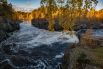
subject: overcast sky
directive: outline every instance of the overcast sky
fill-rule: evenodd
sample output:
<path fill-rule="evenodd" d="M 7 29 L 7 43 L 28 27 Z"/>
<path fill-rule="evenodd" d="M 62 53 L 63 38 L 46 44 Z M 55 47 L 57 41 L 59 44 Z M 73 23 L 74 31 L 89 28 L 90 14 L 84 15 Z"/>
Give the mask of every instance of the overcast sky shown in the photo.
<path fill-rule="evenodd" d="M 40 7 L 40 1 L 42 0 L 8 0 L 8 2 L 13 4 L 15 7 L 19 7 L 15 9 L 19 10 L 19 8 L 26 10 L 28 10 L 32 9 L 30 10 Z M 96 8 L 98 10 L 103 9 L 103 0 L 98 0 L 99 2 Z"/>

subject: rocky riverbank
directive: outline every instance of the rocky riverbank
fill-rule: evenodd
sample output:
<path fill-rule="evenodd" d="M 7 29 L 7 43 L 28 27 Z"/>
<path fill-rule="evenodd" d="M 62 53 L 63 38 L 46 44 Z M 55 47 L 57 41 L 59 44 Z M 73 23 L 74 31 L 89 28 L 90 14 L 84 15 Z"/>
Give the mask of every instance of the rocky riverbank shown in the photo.
<path fill-rule="evenodd" d="M 61 69 L 102 69 L 103 67 L 103 60 L 102 62 L 103 58 L 103 54 L 102 56 L 103 48 L 103 47 L 93 49 L 89 48 L 88 49 L 86 48 L 81 47 L 83 46 L 77 45 L 76 46 L 66 50 L 65 54 L 64 55 L 63 60 L 61 65 Z"/>
<path fill-rule="evenodd" d="M 9 33 L 13 32 L 17 30 L 19 30 L 20 26 L 19 25 L 19 21 L 9 21 L 11 20 L 5 21 L 6 20 L 1 17 L 0 18 L 0 42 L 4 40 L 8 37 L 9 37 Z"/>
<path fill-rule="evenodd" d="M 84 33 L 82 34 L 81 32 L 80 41 L 79 43 L 75 45 L 69 46 L 69 48 L 67 48 L 64 54 L 63 62 L 62 63 L 61 68 L 64 69 L 102 69 L 103 67 L 103 60 L 102 62 L 103 58 L 103 54 L 102 56 L 103 50 L 103 29 L 97 29 L 93 30 L 89 29 Z"/>
<path fill-rule="evenodd" d="M 87 19 L 89 18 L 82 20 L 78 21 L 80 20 L 76 20 L 75 22 L 74 29 L 76 31 L 78 31 L 82 29 L 92 29 L 90 28 L 96 29 L 103 29 L 103 24 L 102 20 L 98 21 L 93 21 L 91 22 Z M 32 21 L 31 21 L 33 26 L 39 28 L 40 29 L 44 29 L 48 30 L 48 23 L 49 25 L 48 20 L 44 19 L 45 18 L 41 18 L 39 19 L 32 19 Z M 62 31 L 63 29 L 64 28 L 60 25 L 58 20 L 55 20 L 54 27 L 55 31 Z M 90 27 L 90 26 L 91 26 L 92 27 Z"/>

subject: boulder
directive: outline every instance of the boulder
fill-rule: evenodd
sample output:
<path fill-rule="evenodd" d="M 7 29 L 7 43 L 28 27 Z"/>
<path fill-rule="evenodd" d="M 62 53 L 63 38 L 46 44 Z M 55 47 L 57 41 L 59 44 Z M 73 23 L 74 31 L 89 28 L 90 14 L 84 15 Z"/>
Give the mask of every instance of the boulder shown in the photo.
<path fill-rule="evenodd" d="M 0 69 L 14 69 L 12 65 L 8 63 L 10 62 L 7 60 L 3 60 L 5 61 L 1 61 L 0 64 Z"/>
<path fill-rule="evenodd" d="M 30 63 L 29 59 L 25 57 L 21 56 L 19 56 L 13 55 L 10 59 L 13 64 L 13 65 L 18 66 L 28 66 Z"/>
<path fill-rule="evenodd" d="M 45 29 L 48 30 L 48 21 L 45 19 L 33 19 L 32 21 L 32 25 L 36 27 L 41 29 Z"/>
<path fill-rule="evenodd" d="M 45 19 L 33 19 L 32 21 L 32 25 L 36 27 L 41 29 L 45 29 L 48 30 L 48 26 L 49 24 L 47 20 Z M 55 31 L 60 31 L 64 29 L 60 26 L 59 21 L 55 20 L 54 27 Z"/>
<path fill-rule="evenodd" d="M 14 49 L 16 45 L 14 44 L 10 44 L 6 45 L 2 45 L 2 51 L 7 54 L 10 55 L 14 54 L 16 52 L 13 51 L 13 47 Z"/>

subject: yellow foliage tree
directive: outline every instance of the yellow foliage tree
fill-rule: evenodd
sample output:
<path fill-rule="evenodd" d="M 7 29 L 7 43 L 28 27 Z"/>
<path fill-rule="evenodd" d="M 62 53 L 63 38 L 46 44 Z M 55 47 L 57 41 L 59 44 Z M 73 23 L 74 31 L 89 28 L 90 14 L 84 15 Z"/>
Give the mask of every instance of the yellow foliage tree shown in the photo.
<path fill-rule="evenodd" d="M 55 21 L 53 17 L 53 13 L 56 12 L 56 4 L 55 0 L 41 0 L 41 6 L 44 7 L 44 12 L 49 23 L 48 28 L 50 31 L 54 31 L 54 21 Z"/>
<path fill-rule="evenodd" d="M 95 9 L 96 4 L 97 6 L 98 1 L 96 0 L 41 0 L 41 2 L 42 6 L 46 7 L 46 10 L 43 10 L 46 12 L 47 18 L 49 22 L 49 27 L 48 25 L 49 30 L 54 31 L 54 23 L 53 14 L 55 11 L 59 11 L 58 16 L 59 14 L 59 22 L 63 28 L 63 29 L 69 31 L 67 30 L 71 31 L 75 30 L 73 28 L 75 24 L 75 21 L 77 17 L 86 16 L 87 16 L 87 13 L 89 10 L 90 12 L 93 7 Z"/>

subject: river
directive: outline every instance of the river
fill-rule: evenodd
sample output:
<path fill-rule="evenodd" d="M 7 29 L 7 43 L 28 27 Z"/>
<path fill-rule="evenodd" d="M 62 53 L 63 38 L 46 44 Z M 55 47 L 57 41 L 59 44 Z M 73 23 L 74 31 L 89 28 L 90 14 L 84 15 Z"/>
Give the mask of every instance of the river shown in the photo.
<path fill-rule="evenodd" d="M 73 43 L 77 43 L 79 42 L 78 38 L 74 35 L 70 36 L 69 34 L 60 32 L 51 32 L 46 30 L 40 29 L 33 27 L 31 24 L 24 22 L 20 24 L 20 30 L 18 31 L 16 31 L 10 36 L 11 37 L 6 40 L 0 43 L 0 59 L 1 63 L 0 64 L 2 64 L 6 62 L 6 63 L 10 64 L 13 68 L 14 69 L 59 69 L 59 65 L 61 64 L 65 49 Z"/>

